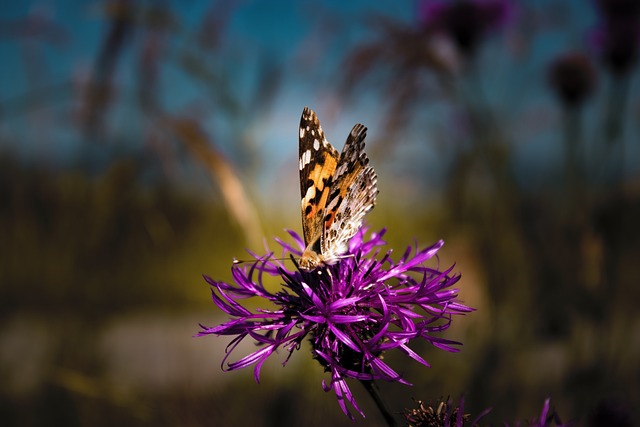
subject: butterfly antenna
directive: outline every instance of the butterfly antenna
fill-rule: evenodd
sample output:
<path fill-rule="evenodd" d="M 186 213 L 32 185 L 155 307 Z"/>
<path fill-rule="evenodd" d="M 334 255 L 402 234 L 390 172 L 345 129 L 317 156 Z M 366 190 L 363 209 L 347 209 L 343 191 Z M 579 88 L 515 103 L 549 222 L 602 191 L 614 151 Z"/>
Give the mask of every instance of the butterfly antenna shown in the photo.
<path fill-rule="evenodd" d="M 296 268 L 297 269 L 299 270 L 300 269 L 299 264 L 299 262 L 298 262 L 300 258 L 299 257 L 297 261 L 296 259 L 293 255 L 291 253 L 289 257 L 292 262 Z"/>
<path fill-rule="evenodd" d="M 280 258 L 271 258 L 273 257 L 263 258 L 252 259 L 250 260 L 238 259 L 234 257 L 232 263 L 234 265 L 239 265 L 244 263 L 269 260 L 274 261 L 285 261 L 290 259 L 290 258 L 286 257 Z M 297 264 L 295 260 L 292 255 L 291 260 L 297 265 Z"/>

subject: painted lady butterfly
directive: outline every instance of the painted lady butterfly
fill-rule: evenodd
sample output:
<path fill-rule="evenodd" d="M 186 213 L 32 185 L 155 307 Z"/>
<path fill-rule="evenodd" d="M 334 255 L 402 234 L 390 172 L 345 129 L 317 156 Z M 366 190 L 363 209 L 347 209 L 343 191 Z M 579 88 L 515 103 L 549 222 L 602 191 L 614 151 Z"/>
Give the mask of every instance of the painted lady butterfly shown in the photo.
<path fill-rule="evenodd" d="M 364 215 L 374 207 L 377 194 L 377 177 L 372 167 L 368 165 L 368 159 L 364 151 L 364 144 L 367 128 L 357 123 L 351 130 L 341 154 L 327 141 L 316 114 L 305 106 L 302 114 L 299 131 L 299 163 L 303 233 L 306 247 L 299 262 L 300 269 L 311 270 L 323 265 L 335 263 L 348 249 L 348 242 L 362 226 Z"/>

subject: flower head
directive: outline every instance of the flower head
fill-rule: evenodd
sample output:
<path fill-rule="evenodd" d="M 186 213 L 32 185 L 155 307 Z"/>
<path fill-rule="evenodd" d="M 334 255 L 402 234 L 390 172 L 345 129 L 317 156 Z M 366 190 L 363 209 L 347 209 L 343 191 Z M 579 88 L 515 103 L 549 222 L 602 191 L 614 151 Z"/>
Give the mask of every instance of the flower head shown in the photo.
<path fill-rule="evenodd" d="M 604 65 L 615 75 L 625 75 L 634 67 L 638 59 L 638 52 L 640 44 L 640 23 L 631 19 L 627 19 L 614 23 L 603 23 L 593 30 L 590 37 L 590 42 L 593 48 L 598 52 Z"/>
<path fill-rule="evenodd" d="M 595 0 L 596 7 L 605 19 L 610 20 L 623 19 L 631 17 L 637 17 L 640 13 L 640 3 L 636 0 Z"/>
<path fill-rule="evenodd" d="M 330 381 L 321 383 L 325 391 L 333 390 L 344 413 L 353 419 L 346 402 L 363 416 L 346 381 L 350 378 L 366 381 L 383 380 L 410 384 L 381 358 L 382 353 L 396 348 L 426 367 L 430 365 L 407 345 L 414 339 L 424 339 L 440 349 L 455 352 L 460 343 L 435 336 L 449 327 L 454 314 L 463 314 L 473 310 L 456 301 L 457 290 L 451 288 L 459 279 L 460 275 L 450 275 L 452 267 L 443 271 L 423 265 L 444 245 L 442 241 L 422 250 L 408 248 L 398 261 L 392 261 L 390 249 L 383 253 L 383 232 L 372 234 L 369 240 L 364 240 L 365 232 L 362 228 L 350 241 L 348 252 L 335 264 L 322 266 L 312 271 L 300 269 L 296 262 L 305 247 L 304 242 L 295 232 L 289 232 L 295 243 L 291 244 L 278 240 L 283 249 L 283 255 L 291 257 L 295 266 L 291 270 L 270 255 L 258 257 L 248 265 L 233 265 L 232 270 L 234 285 L 204 277 L 211 286 L 213 302 L 233 318 L 227 322 L 215 327 L 204 327 L 198 335 L 229 335 L 234 336 L 222 364 L 241 341 L 248 336 L 258 342 L 261 348 L 238 360 L 227 363 L 226 369 L 233 370 L 254 365 L 254 378 L 259 381 L 261 365 L 280 347 L 289 352 L 284 365 L 305 338 L 309 338 L 313 356 L 330 374 Z M 273 304 L 275 309 L 261 309 L 253 312 L 241 305 L 237 300 L 253 296 L 259 297 Z M 283 289 L 274 293 L 266 289 L 263 283 L 265 276 L 280 277 Z"/>
<path fill-rule="evenodd" d="M 559 416 L 551 407 L 550 402 L 550 398 L 547 398 L 544 403 L 539 417 L 537 416 L 528 421 L 524 424 L 518 422 L 513 424 L 513 427 L 527 426 L 528 427 L 568 427 L 573 424 L 563 424 Z M 505 423 L 505 427 L 509 427 L 509 425 Z"/>
<path fill-rule="evenodd" d="M 634 425 L 631 407 L 626 402 L 614 400 L 610 398 L 606 398 L 599 401 L 593 413 L 590 415 L 588 425 L 591 427 L 603 427 L 607 426 L 630 427 Z"/>
<path fill-rule="evenodd" d="M 407 427 L 462 427 L 470 422 L 470 414 L 464 414 L 464 403 L 461 397 L 458 407 L 454 405 L 451 399 L 440 399 L 435 402 L 431 402 L 425 403 L 421 401 L 417 401 L 418 407 L 413 409 L 406 409 L 403 415 L 407 423 Z M 476 421 L 471 425 L 475 425 Z"/>
<path fill-rule="evenodd" d="M 600 21 L 598 25 L 592 32 L 590 38 L 591 44 L 598 52 L 603 62 L 611 72 L 617 75 L 626 75 L 637 63 L 640 46 L 640 3 L 636 0 L 596 0 L 596 6 L 600 14 Z"/>
<path fill-rule="evenodd" d="M 457 407 L 451 399 L 444 400 L 440 399 L 435 402 L 429 402 L 426 404 L 421 401 L 417 401 L 418 407 L 413 409 L 406 409 L 403 415 L 407 422 L 406 427 L 452 427 L 479 426 L 479 421 L 491 411 L 491 408 L 487 408 L 471 421 L 471 414 L 464 414 L 464 398 L 460 397 Z M 563 424 L 556 412 L 550 409 L 550 399 L 548 398 L 544 403 L 539 417 L 537 416 L 523 423 L 517 422 L 512 424 L 504 423 L 504 427 L 568 427 L 573 424 Z"/>
<path fill-rule="evenodd" d="M 570 52 L 556 58 L 552 63 L 549 70 L 549 83 L 554 90 L 559 100 L 565 105 L 575 107 L 580 106 L 592 93 L 596 83 L 596 73 L 595 68 L 589 58 L 585 54 L 574 52 Z"/>
<path fill-rule="evenodd" d="M 491 31 L 502 29 L 514 18 L 514 4 L 507 0 L 460 0 L 456 1 L 444 0 L 422 0 L 419 12 L 423 27 L 428 31 L 445 34 L 453 40 L 460 51 L 465 54 L 472 55 L 483 38 Z"/>

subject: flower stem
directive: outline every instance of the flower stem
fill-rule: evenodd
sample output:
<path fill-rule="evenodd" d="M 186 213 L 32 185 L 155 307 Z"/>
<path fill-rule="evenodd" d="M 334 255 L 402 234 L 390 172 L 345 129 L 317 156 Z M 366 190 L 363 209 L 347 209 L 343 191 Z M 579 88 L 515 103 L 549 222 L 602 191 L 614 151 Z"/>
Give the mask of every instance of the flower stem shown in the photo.
<path fill-rule="evenodd" d="M 389 427 L 396 427 L 397 425 L 396 421 L 387 408 L 382 399 L 378 391 L 377 385 L 375 384 L 373 380 L 361 380 L 361 382 L 370 395 L 373 399 L 381 412 L 387 423 Z"/>
<path fill-rule="evenodd" d="M 624 143 L 623 132 L 624 128 L 623 124 L 627 106 L 629 87 L 629 77 L 625 75 L 621 76 L 613 76 L 610 85 L 608 104 L 604 115 L 603 132 L 604 139 L 603 144 L 603 156 L 599 161 L 604 163 L 611 162 L 609 166 L 610 169 L 605 176 L 606 177 L 609 191 L 612 185 L 616 189 L 622 181 L 624 177 Z"/>
<path fill-rule="evenodd" d="M 576 210 L 580 209 L 583 201 L 583 171 L 582 167 L 583 161 L 583 147 L 581 127 L 581 112 L 579 106 L 565 107 L 564 116 L 565 158 L 565 169 L 566 193 L 569 198 L 569 202 L 570 214 L 574 214 Z"/>

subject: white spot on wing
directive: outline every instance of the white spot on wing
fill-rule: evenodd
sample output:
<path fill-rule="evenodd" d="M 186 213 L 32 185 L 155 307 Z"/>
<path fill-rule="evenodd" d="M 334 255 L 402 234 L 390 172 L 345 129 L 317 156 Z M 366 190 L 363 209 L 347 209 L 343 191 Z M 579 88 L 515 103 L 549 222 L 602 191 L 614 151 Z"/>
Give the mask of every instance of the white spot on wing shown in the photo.
<path fill-rule="evenodd" d="M 302 138 L 303 138 L 305 134 L 305 130 L 304 128 L 300 128 L 299 133 L 299 137 Z"/>
<path fill-rule="evenodd" d="M 303 202 L 303 206 L 310 200 L 314 198 L 315 196 L 315 188 L 314 186 L 310 186 L 307 190 L 304 197 L 302 201 Z"/>
<path fill-rule="evenodd" d="M 310 163 L 311 159 L 311 152 L 310 150 L 306 150 L 302 155 L 300 158 L 299 169 L 302 170 L 306 165 Z"/>
<path fill-rule="evenodd" d="M 315 151 L 319 150 L 320 146 L 319 140 L 318 139 L 314 139 L 314 142 L 313 147 Z"/>
<path fill-rule="evenodd" d="M 334 172 L 335 176 L 339 176 L 345 173 L 349 165 L 345 163 L 344 163 Z"/>

